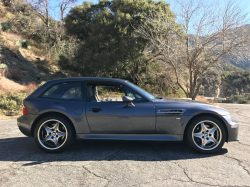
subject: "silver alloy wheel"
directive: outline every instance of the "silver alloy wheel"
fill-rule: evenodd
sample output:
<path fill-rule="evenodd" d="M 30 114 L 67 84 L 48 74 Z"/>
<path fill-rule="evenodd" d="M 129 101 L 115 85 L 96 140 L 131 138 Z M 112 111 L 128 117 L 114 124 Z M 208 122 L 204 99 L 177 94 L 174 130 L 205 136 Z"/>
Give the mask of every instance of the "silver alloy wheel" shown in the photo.
<path fill-rule="evenodd" d="M 63 146 L 67 140 L 68 134 L 66 126 L 60 121 L 55 119 L 51 119 L 46 121 L 39 127 L 37 134 L 38 139 L 40 144 L 45 148 L 50 150 L 54 150 L 59 148 Z"/>
<path fill-rule="evenodd" d="M 197 147 L 203 150 L 212 150 L 216 148 L 220 143 L 222 138 L 222 133 L 220 127 L 214 122 L 208 120 L 204 120 L 195 125 L 195 126 L 192 131 L 192 137 L 193 141 Z"/>

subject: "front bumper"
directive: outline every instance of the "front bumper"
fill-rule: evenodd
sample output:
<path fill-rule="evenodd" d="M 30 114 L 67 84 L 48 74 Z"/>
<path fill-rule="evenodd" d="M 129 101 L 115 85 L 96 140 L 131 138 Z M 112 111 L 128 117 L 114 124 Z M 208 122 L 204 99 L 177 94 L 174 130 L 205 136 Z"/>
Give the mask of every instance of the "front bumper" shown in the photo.
<path fill-rule="evenodd" d="M 17 125 L 19 128 L 19 129 L 24 135 L 29 136 L 33 136 L 31 129 L 32 131 L 32 125 L 34 121 L 37 117 L 39 115 L 30 114 L 26 114 L 28 115 L 24 115 L 18 118 L 17 121 Z"/>
<path fill-rule="evenodd" d="M 228 142 L 233 141 L 239 141 L 238 137 L 239 127 L 238 123 L 236 122 L 231 122 L 229 123 L 228 134 Z"/>
<path fill-rule="evenodd" d="M 239 128 L 239 124 L 233 120 L 231 115 L 230 114 L 222 116 L 225 123 L 227 127 L 228 136 L 227 141 L 228 142 L 235 141 L 239 141 L 238 136 Z"/>

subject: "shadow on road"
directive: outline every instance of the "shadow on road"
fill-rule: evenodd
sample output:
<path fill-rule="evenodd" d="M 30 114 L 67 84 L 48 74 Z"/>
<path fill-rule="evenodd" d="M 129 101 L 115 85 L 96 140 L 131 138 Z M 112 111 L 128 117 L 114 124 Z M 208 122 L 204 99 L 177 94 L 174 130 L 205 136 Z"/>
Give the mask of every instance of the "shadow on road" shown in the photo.
<path fill-rule="evenodd" d="M 228 152 L 227 149 L 223 149 L 219 152 L 215 154 L 202 154 L 196 153 L 190 150 L 185 144 L 181 143 L 138 141 L 112 141 L 104 140 L 106 141 L 98 140 L 79 140 L 75 142 L 73 146 L 69 149 L 62 153 L 54 154 L 49 154 L 39 150 L 35 144 L 33 138 L 27 137 L 20 137 L 16 138 L 12 138 L 0 139 L 0 161 L 14 161 L 18 162 L 25 161 L 30 162 L 22 165 L 25 166 L 33 165 L 50 162 L 62 162 L 66 161 L 70 162 L 87 161 L 119 161 L 123 160 L 140 161 L 157 161 L 180 160 L 193 159 L 211 157 L 222 155 Z"/>

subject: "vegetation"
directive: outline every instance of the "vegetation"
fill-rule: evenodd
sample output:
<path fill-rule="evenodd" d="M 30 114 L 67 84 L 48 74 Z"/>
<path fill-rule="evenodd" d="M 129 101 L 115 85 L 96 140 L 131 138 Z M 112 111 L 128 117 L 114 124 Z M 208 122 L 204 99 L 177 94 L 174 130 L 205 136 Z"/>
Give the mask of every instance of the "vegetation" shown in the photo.
<path fill-rule="evenodd" d="M 239 95 L 244 95 L 248 93 L 250 93 L 250 71 L 243 71 L 241 72 L 226 72 L 222 74 L 222 81 L 225 81 L 225 91 L 226 95 L 224 96 Z"/>
<path fill-rule="evenodd" d="M 222 93 L 228 98 L 227 102 L 249 103 L 250 81 L 250 73 L 237 67 L 249 67 L 248 59 L 250 28 L 242 11 L 238 9 L 237 2 L 229 1 L 217 4 L 213 1 L 210 5 L 202 1 L 177 1 L 175 11 L 171 10 L 169 4 L 164 1 L 142 0 L 101 0 L 95 4 L 85 1 L 80 5 L 74 6 L 77 0 L 62 0 L 58 1 L 56 10 L 58 15 L 53 15 L 54 11 L 51 7 L 52 0 L 0 0 L 0 73 L 3 77 L 1 81 L 9 79 L 19 84 L 17 89 L 10 89 L 6 84 L 0 83 L 1 90 L 4 94 L 0 108 L 15 110 L 19 106 L 18 101 L 10 97 L 10 90 L 16 94 L 29 93 L 49 79 L 76 76 L 111 77 L 129 80 L 157 96 L 184 97 L 195 99 L 198 95 L 215 97 Z M 239 64 L 243 59 L 244 65 Z"/>
<path fill-rule="evenodd" d="M 152 58 L 147 55 L 151 52 L 148 46 L 149 41 L 141 37 L 136 37 L 134 33 L 136 25 L 144 24 L 146 20 L 151 19 L 151 15 L 149 10 L 154 9 L 155 13 L 163 14 L 169 17 L 175 25 L 174 15 L 171 11 L 168 4 L 164 2 L 155 2 L 151 0 L 124 1 L 118 0 L 111 1 L 101 1 L 97 4 L 93 4 L 86 2 L 79 6 L 73 7 L 65 18 L 65 27 L 68 35 L 76 38 L 78 44 L 75 51 L 71 54 L 64 53 L 60 57 L 59 64 L 61 68 L 79 76 L 94 76 L 120 78 L 129 80 L 136 84 L 144 87 L 148 84 L 153 85 L 156 81 L 155 71 L 156 72 L 161 70 L 160 66 L 152 63 Z M 155 88 L 150 87 L 153 92 Z M 162 78 L 157 77 L 158 80 Z"/>
<path fill-rule="evenodd" d="M 4 94 L 0 92 L 0 109 L 4 109 L 13 111 L 18 110 L 20 110 L 23 106 L 23 100 L 27 97 L 26 93 L 12 93 L 12 92 L 8 94 Z"/>
<path fill-rule="evenodd" d="M 5 21 L 7 22 L 4 22 L 0 24 L 1 26 L 1 30 L 4 31 L 8 32 L 12 30 L 12 23 L 9 21 Z"/>

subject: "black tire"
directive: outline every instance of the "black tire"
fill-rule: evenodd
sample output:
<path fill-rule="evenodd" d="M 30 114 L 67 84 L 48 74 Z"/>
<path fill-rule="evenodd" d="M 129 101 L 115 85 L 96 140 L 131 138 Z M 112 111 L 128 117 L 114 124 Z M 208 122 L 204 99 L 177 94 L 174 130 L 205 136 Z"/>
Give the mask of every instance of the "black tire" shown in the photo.
<path fill-rule="evenodd" d="M 73 129 L 69 123 L 66 119 L 60 116 L 52 115 L 45 117 L 39 121 L 35 128 L 34 133 L 34 138 L 37 145 L 40 149 L 46 152 L 51 153 L 56 153 L 61 152 L 71 145 L 74 142 L 75 138 L 75 133 Z M 55 130 L 57 122 L 58 122 L 58 130 Z M 58 146 L 57 147 L 55 142 L 57 142 Z M 48 141 L 47 139 L 45 140 L 48 136 Z"/>
<path fill-rule="evenodd" d="M 187 130 L 185 136 L 185 140 L 187 144 L 188 144 L 190 148 L 201 153 L 213 153 L 217 152 L 221 150 L 225 142 L 226 138 L 226 132 L 224 127 L 221 123 L 220 121 L 215 118 L 210 116 L 207 117 L 203 116 L 205 117 L 200 117 L 195 119 L 188 125 Z M 209 131 L 211 130 L 204 131 L 202 127 L 201 123 L 205 124 L 205 125 L 208 129 L 212 129 L 208 127 L 216 127 L 217 129 L 213 134 L 212 136 Z M 211 140 L 210 138 L 212 138 L 212 140 L 218 140 L 217 142 L 219 143 L 215 144 L 216 141 L 206 143 L 206 142 Z M 208 146 L 204 146 L 204 144 L 206 145 Z"/>

